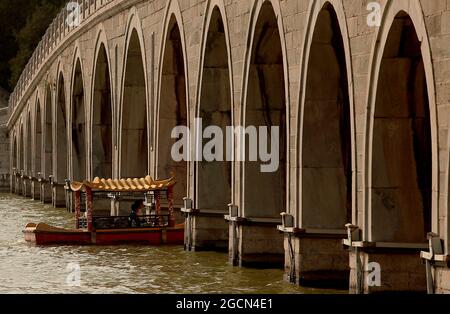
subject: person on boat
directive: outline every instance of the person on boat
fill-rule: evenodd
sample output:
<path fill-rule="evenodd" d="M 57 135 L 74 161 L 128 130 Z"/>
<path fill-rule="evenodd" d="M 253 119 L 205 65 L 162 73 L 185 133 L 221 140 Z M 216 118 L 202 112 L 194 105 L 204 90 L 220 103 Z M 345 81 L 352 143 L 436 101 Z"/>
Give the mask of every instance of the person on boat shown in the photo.
<path fill-rule="evenodd" d="M 142 210 L 144 207 L 144 202 L 141 200 L 137 200 L 139 201 L 134 202 L 131 208 L 131 212 L 128 219 L 130 227 L 140 227 L 141 225 L 141 221 L 139 217 L 140 216 L 142 215 Z"/>

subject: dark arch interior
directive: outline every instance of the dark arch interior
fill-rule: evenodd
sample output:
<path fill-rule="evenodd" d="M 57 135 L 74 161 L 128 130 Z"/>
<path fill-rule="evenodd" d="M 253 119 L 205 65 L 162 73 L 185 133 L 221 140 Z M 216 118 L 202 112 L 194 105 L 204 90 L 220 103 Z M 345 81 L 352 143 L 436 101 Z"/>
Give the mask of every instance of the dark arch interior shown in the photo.
<path fill-rule="evenodd" d="M 35 163 L 35 171 L 34 176 L 37 177 L 38 172 L 41 172 L 41 158 L 42 136 L 42 122 L 41 107 L 39 101 L 37 103 L 36 111 L 35 140 L 35 157 L 34 155 Z"/>
<path fill-rule="evenodd" d="M 112 100 L 109 66 L 105 47 L 102 43 L 96 63 L 93 100 L 92 154 L 92 167 L 93 177 L 108 178 L 112 178 L 112 160 L 113 148 L 112 137 Z"/>
<path fill-rule="evenodd" d="M 245 217 L 279 217 L 280 212 L 286 211 L 286 172 L 287 142 L 286 99 L 283 57 L 279 30 L 276 17 L 271 4 L 267 1 L 263 6 L 259 15 L 255 31 L 248 79 L 245 122 L 246 127 L 251 126 L 265 126 L 269 127 L 269 141 L 271 137 L 270 127 L 279 127 L 279 166 L 277 172 L 261 172 L 260 166 L 265 163 L 260 161 L 254 162 L 248 161 L 249 141 L 246 141 L 247 160 L 245 164 Z M 267 144 L 270 150 L 270 143 Z"/>
<path fill-rule="evenodd" d="M 302 168 L 302 215 L 303 227 L 307 228 L 330 229 L 343 229 L 346 223 L 351 222 L 352 202 L 352 172 L 350 111 L 349 90 L 345 54 L 342 35 L 336 14 L 332 6 L 328 4 L 319 13 L 313 36 L 308 66 L 305 103 L 303 118 Z"/>
<path fill-rule="evenodd" d="M 395 18 L 387 40 L 380 69 L 373 132 L 372 173 L 372 241 L 379 241 L 409 243 L 418 243 L 426 241 L 426 234 L 431 231 L 431 212 L 432 160 L 430 114 L 426 79 L 420 44 L 411 18 L 402 12 Z"/>
<path fill-rule="evenodd" d="M 18 170 L 21 171 L 25 169 L 25 166 L 24 161 L 25 163 L 24 154 L 24 143 L 25 139 L 24 137 L 24 133 L 23 126 L 21 132 L 20 130 L 19 141 L 19 165 Z"/>
<path fill-rule="evenodd" d="M 126 63 L 122 115 L 121 156 L 121 176 L 124 178 L 139 178 L 148 175 L 148 146 L 147 123 L 147 103 L 145 83 L 145 76 L 142 56 L 143 52 L 140 44 L 138 35 L 136 30 L 133 30 L 130 40 Z"/>
<path fill-rule="evenodd" d="M 32 176 L 32 154 L 33 156 L 32 147 L 32 129 L 31 118 L 30 113 L 28 113 L 27 120 L 27 136 L 26 140 L 27 146 L 26 145 L 27 150 L 26 163 L 26 174 L 30 176 Z"/>
<path fill-rule="evenodd" d="M 232 125 L 230 75 L 224 26 L 219 9 L 216 7 L 213 12 L 208 32 L 206 46 L 201 90 L 200 107 L 200 111 L 199 115 L 202 120 L 203 128 L 210 126 L 218 126 L 222 129 L 222 133 L 226 135 L 226 127 Z M 197 205 L 198 209 L 219 210 L 226 211 L 228 203 L 231 203 L 231 163 L 226 161 L 216 161 L 210 162 L 204 161 L 198 163 L 198 174 Z M 221 151 L 226 152 L 226 147 L 224 146 Z"/>
<path fill-rule="evenodd" d="M 14 138 L 12 152 L 12 168 L 15 168 L 17 171 L 17 148 L 18 150 L 17 143 L 17 138 L 15 135 Z M 14 185 L 14 180 L 13 183 Z"/>
<path fill-rule="evenodd" d="M 179 162 L 175 162 L 171 155 L 171 150 L 173 145 L 177 140 L 171 138 L 171 133 L 174 127 L 179 126 L 187 126 L 187 111 L 186 82 L 184 66 L 183 52 L 180 31 L 174 16 L 172 16 L 169 25 L 167 37 L 165 41 L 165 52 L 163 58 L 160 96 L 158 142 L 158 178 L 166 178 L 170 177 L 171 172 L 175 172 L 177 179 L 177 184 L 174 192 L 174 196 L 176 204 L 182 204 L 182 198 L 186 196 L 187 190 L 187 162 L 183 161 Z"/>
<path fill-rule="evenodd" d="M 56 136 L 57 158 L 57 182 L 61 184 L 67 179 L 67 116 L 65 94 L 65 86 L 64 79 L 62 75 L 60 75 L 58 86 L 58 91 L 56 105 L 56 119 L 57 123 Z"/>
<path fill-rule="evenodd" d="M 80 60 L 77 60 L 75 69 L 72 96 L 72 154 L 73 180 L 82 181 L 86 179 L 86 123 L 85 110 L 83 77 Z"/>
<path fill-rule="evenodd" d="M 53 141 L 52 134 L 53 136 L 52 123 L 53 119 L 52 118 L 52 99 L 50 87 L 48 86 L 47 88 L 45 104 L 45 129 L 44 127 L 45 135 L 45 175 L 46 178 L 53 174 L 53 162 L 52 157 L 53 145 Z"/>

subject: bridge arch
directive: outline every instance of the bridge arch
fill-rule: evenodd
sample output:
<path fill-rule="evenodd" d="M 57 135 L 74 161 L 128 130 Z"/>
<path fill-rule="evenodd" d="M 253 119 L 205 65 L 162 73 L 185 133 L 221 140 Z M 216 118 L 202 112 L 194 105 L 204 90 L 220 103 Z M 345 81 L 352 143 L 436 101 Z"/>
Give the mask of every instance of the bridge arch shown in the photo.
<path fill-rule="evenodd" d="M 18 133 L 14 132 L 12 138 L 13 138 L 12 145 L 12 151 L 11 149 L 12 154 L 12 158 L 11 159 L 12 161 L 11 166 L 12 164 L 12 169 L 18 169 L 18 157 L 17 159 L 18 153 L 17 134 Z M 15 180 L 13 179 L 12 183 L 13 185 L 15 184 Z"/>
<path fill-rule="evenodd" d="M 19 116 L 17 123 L 18 121 L 15 131 L 17 142 L 17 147 L 16 145 L 17 151 L 17 156 L 16 171 L 19 172 L 20 172 L 21 166 L 20 145 L 21 147 L 21 121 L 20 123 L 21 118 Z"/>
<path fill-rule="evenodd" d="M 101 24 L 97 37 L 95 45 L 94 61 L 92 71 L 93 75 L 90 114 L 91 119 L 90 138 L 91 150 L 90 148 L 91 177 L 109 178 L 113 177 L 113 163 L 114 149 L 113 138 L 115 138 L 114 117 L 114 102 L 111 70 L 108 43 L 103 26 Z"/>
<path fill-rule="evenodd" d="M 287 210 L 288 204 L 288 196 L 289 176 L 287 172 L 289 139 L 289 89 L 288 85 L 289 79 L 285 37 L 284 32 L 283 20 L 278 0 L 256 0 L 253 5 L 248 36 L 243 78 L 241 124 L 245 127 L 253 125 L 257 127 L 264 126 L 280 126 L 279 151 L 279 166 L 277 171 L 272 173 L 262 173 L 260 167 L 263 162 L 244 162 L 241 171 L 241 215 L 245 217 L 268 218 L 278 218 L 280 213 Z M 247 152 L 249 147 L 247 140 L 245 148 Z M 250 102 L 250 99 L 259 99 L 259 101 Z M 270 89 L 264 86 L 270 82 Z"/>
<path fill-rule="evenodd" d="M 196 116 L 202 119 L 202 130 L 195 130 L 202 133 L 208 126 L 220 126 L 222 134 L 226 135 L 226 126 L 233 126 L 233 110 L 234 106 L 232 65 L 228 26 L 225 8 L 222 0 L 212 0 L 207 3 L 203 28 L 201 57 L 197 87 L 197 101 Z M 233 164 L 225 158 L 226 144 L 222 149 L 222 161 L 210 161 L 196 162 L 195 173 L 195 194 L 196 208 L 202 210 L 212 210 L 226 213 L 227 207 L 232 201 Z"/>
<path fill-rule="evenodd" d="M 44 126 L 43 130 L 44 152 L 44 164 L 45 170 L 43 175 L 46 179 L 53 174 L 53 118 L 52 113 L 53 103 L 52 98 L 53 100 L 52 92 L 50 84 L 47 83 L 45 87 L 45 100 L 43 114 Z"/>
<path fill-rule="evenodd" d="M 42 116 L 41 101 L 39 95 L 36 99 L 35 109 L 34 110 L 35 114 L 34 125 L 34 154 L 33 153 L 35 163 L 34 168 L 33 176 L 37 178 L 39 172 L 41 172 L 42 160 L 42 151 L 43 129 L 43 121 Z"/>
<path fill-rule="evenodd" d="M 11 137 L 12 141 L 10 143 L 10 161 L 11 159 L 10 168 L 10 189 L 11 193 L 16 193 L 17 189 L 16 179 L 15 174 L 17 172 L 18 156 L 17 132 L 17 128 L 13 128 L 11 132 Z"/>
<path fill-rule="evenodd" d="M 310 4 L 302 56 L 299 105 L 297 115 L 297 139 L 296 148 L 298 168 L 297 213 L 297 223 L 300 228 L 327 229 L 331 230 L 344 229 L 345 224 L 352 221 L 356 222 L 356 156 L 352 65 L 348 32 L 344 10 L 341 1 L 320 0 Z M 322 132 L 317 132 L 317 127 L 321 128 Z M 323 198 L 324 193 L 331 197 Z"/>
<path fill-rule="evenodd" d="M 18 170 L 20 173 L 24 171 L 25 167 L 24 149 L 25 135 L 23 118 L 22 117 L 22 122 L 19 127 L 19 149 L 18 147 L 19 153 L 18 151 L 19 159 Z"/>
<path fill-rule="evenodd" d="M 71 159 L 71 171 L 70 176 L 72 180 L 78 181 L 82 181 L 87 178 L 86 151 L 87 142 L 86 141 L 87 121 L 86 114 L 86 101 L 87 95 L 85 85 L 86 78 L 82 61 L 80 49 L 77 44 L 75 51 L 72 65 L 70 107 L 70 111 L 69 115 L 71 123 L 70 124 L 69 136 L 71 139 L 71 146 L 69 152 Z"/>
<path fill-rule="evenodd" d="M 33 161 L 32 154 L 33 150 L 32 143 L 32 122 L 31 111 L 28 105 L 28 108 L 26 116 L 26 122 L 25 131 L 26 129 L 25 138 L 26 145 L 25 150 L 25 164 L 24 168 L 25 170 L 25 174 L 29 176 L 32 176 L 32 159 Z"/>
<path fill-rule="evenodd" d="M 426 239 L 426 233 L 432 230 L 438 233 L 438 186 L 439 164 L 434 76 L 429 42 L 422 11 L 419 1 L 400 0 L 393 2 L 388 2 L 384 8 L 382 25 L 377 35 L 377 43 L 374 48 L 371 66 L 368 100 L 369 107 L 366 126 L 365 196 L 366 216 L 363 220 L 365 240 L 374 241 L 412 243 L 423 243 Z M 408 98 L 408 91 L 421 101 L 415 103 Z M 394 77 L 396 81 L 389 80 L 389 76 Z M 396 100 L 397 106 L 392 105 Z"/>
<path fill-rule="evenodd" d="M 122 78 L 122 99 L 120 119 L 120 175 L 122 177 L 142 177 L 149 174 L 148 136 L 149 132 L 148 113 L 148 88 L 145 49 L 141 24 L 134 7 L 130 13 L 127 26 L 123 77 Z"/>
<path fill-rule="evenodd" d="M 185 161 L 177 162 L 173 161 L 171 154 L 172 145 L 177 141 L 171 138 L 172 129 L 176 126 L 185 126 L 190 127 L 189 110 L 188 72 L 187 67 L 185 36 L 180 8 L 176 0 L 170 0 L 166 9 L 164 24 L 162 33 L 159 63 L 158 96 L 157 95 L 156 122 L 156 176 L 159 178 L 169 177 L 172 172 L 176 174 L 177 182 L 174 193 L 175 202 L 177 206 L 182 204 L 182 198 L 186 196 L 189 190 L 189 164 Z M 186 153 L 190 156 L 190 151 Z"/>
<path fill-rule="evenodd" d="M 52 175 L 56 175 L 56 182 L 60 184 L 64 184 L 64 182 L 68 177 L 68 171 L 67 167 L 68 163 L 68 149 L 67 145 L 68 141 L 67 131 L 68 125 L 67 95 L 66 87 L 66 83 L 63 72 L 62 70 L 58 70 L 57 87 L 56 91 L 55 114 L 55 140 L 56 138 L 55 147 L 59 148 L 55 151 L 56 161 L 54 164 L 57 171 Z"/>

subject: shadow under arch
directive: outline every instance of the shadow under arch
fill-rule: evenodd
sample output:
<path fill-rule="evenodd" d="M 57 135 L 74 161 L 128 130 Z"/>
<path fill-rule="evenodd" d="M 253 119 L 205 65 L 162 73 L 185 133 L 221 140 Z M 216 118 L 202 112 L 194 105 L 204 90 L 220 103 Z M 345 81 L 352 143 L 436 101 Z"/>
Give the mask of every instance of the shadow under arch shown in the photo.
<path fill-rule="evenodd" d="M 228 250 L 228 226 L 222 218 L 228 211 L 228 206 L 232 201 L 233 164 L 228 155 L 227 146 L 231 144 L 226 142 L 227 127 L 233 125 L 233 102 L 231 60 L 229 53 L 228 29 L 226 23 L 226 17 L 219 4 L 209 1 L 206 10 L 202 42 L 202 57 L 200 62 L 199 79 L 197 95 L 197 118 L 202 119 L 202 129 L 195 131 L 204 134 L 206 130 L 211 141 L 204 139 L 199 147 L 202 151 L 202 161 L 195 161 L 195 208 L 202 214 L 196 216 L 192 226 L 198 231 L 192 234 L 192 243 L 187 243 L 196 249 L 218 250 L 223 251 Z M 213 156 L 207 156 L 203 154 L 204 147 Z M 190 224 L 191 215 L 189 216 L 185 224 Z"/>
<path fill-rule="evenodd" d="M 63 185 L 68 177 L 67 166 L 68 162 L 67 145 L 68 140 L 67 133 L 67 125 L 68 121 L 67 112 L 66 100 L 65 83 L 64 78 L 61 72 L 58 77 L 57 92 L 55 107 L 56 125 L 56 146 L 58 149 L 56 152 L 56 178 L 55 182 Z"/>
<path fill-rule="evenodd" d="M 25 175 L 29 176 L 33 176 L 32 169 L 33 152 L 32 139 L 32 131 L 33 133 L 32 127 L 31 112 L 29 111 L 27 112 L 26 121 L 26 146 L 27 144 L 26 151 L 26 158 L 25 163 L 26 161 L 25 168 Z"/>
<path fill-rule="evenodd" d="M 71 147 L 72 161 L 71 159 L 72 167 L 72 179 L 81 182 L 86 179 L 86 126 L 85 93 L 83 72 L 80 58 L 77 58 L 75 64 L 72 83 L 71 106 L 71 135 L 72 140 Z"/>
<path fill-rule="evenodd" d="M 289 80 L 286 48 L 283 23 L 279 1 L 255 1 L 252 7 L 243 72 L 242 89 L 242 103 L 239 120 L 241 124 L 246 130 L 237 136 L 241 153 L 239 157 L 244 157 L 241 150 L 245 150 L 245 161 L 237 164 L 240 179 L 238 183 L 239 199 L 234 200 L 239 206 L 238 216 L 245 218 L 248 223 L 230 229 L 230 243 L 238 242 L 232 251 L 230 258 L 232 263 L 244 266 L 267 267 L 279 267 L 283 264 L 284 258 L 283 235 L 278 232 L 276 227 L 280 222 L 280 213 L 288 210 L 288 188 L 290 180 L 287 172 L 289 137 Z M 262 145 L 266 146 L 267 153 L 279 153 L 269 157 L 269 161 L 263 161 L 259 155 Z M 256 242 L 265 244 L 261 246 L 254 246 Z"/>
<path fill-rule="evenodd" d="M 384 10 L 383 21 L 378 33 L 372 59 L 369 85 L 367 118 L 365 140 L 366 158 L 365 162 L 364 219 L 359 221 L 363 226 L 363 240 L 381 246 L 381 243 L 389 243 L 390 250 L 363 251 L 365 256 L 395 270 L 392 275 L 384 278 L 381 287 L 364 287 L 364 292 L 381 291 L 426 291 L 426 280 L 419 254 L 420 250 L 426 247 L 426 233 L 432 230 L 438 231 L 438 198 L 439 156 L 437 138 L 437 128 L 434 77 L 429 43 L 420 2 L 399 0 L 394 2 L 388 2 Z M 392 259 L 390 253 L 397 257 Z"/>
<path fill-rule="evenodd" d="M 42 157 L 43 125 L 43 121 L 42 117 L 40 100 L 38 98 L 37 101 L 35 109 L 36 114 L 34 131 L 35 137 L 34 147 L 34 151 L 35 167 L 33 175 L 36 179 L 38 177 L 38 173 L 40 173 L 42 169 Z"/>
<path fill-rule="evenodd" d="M 274 172 L 261 172 L 261 165 L 266 164 L 260 160 L 253 162 L 249 162 L 249 141 L 246 141 L 246 155 L 244 182 L 245 182 L 244 207 L 245 217 L 279 217 L 280 213 L 286 210 L 287 181 L 286 165 L 287 159 L 287 111 L 286 104 L 287 100 L 284 61 L 284 57 L 277 19 L 270 1 L 265 1 L 259 13 L 255 29 L 249 69 L 245 105 L 245 121 L 244 126 L 269 127 L 279 127 L 279 168 Z"/>
<path fill-rule="evenodd" d="M 52 110 L 53 106 L 52 99 L 52 92 L 49 83 L 46 87 L 45 101 L 44 108 L 44 130 L 43 128 L 44 136 L 44 159 L 45 173 L 43 173 L 46 180 L 49 176 L 53 174 L 53 123 Z"/>
<path fill-rule="evenodd" d="M 297 224 L 303 234 L 295 238 L 295 250 L 291 253 L 286 269 L 291 279 L 298 278 L 299 283 L 304 286 L 315 286 L 333 288 L 347 288 L 349 283 L 349 263 L 348 252 L 343 249 L 341 242 L 346 233 L 345 225 L 353 220 L 355 205 L 355 175 L 354 122 L 352 72 L 348 34 L 343 14 L 344 10 L 338 1 L 319 1 L 311 4 L 308 28 L 305 32 L 301 79 L 300 102 L 297 116 L 298 130 L 297 154 L 299 191 L 298 196 Z M 321 253 L 310 256 L 310 251 L 317 247 L 321 248 Z M 327 255 L 326 259 L 322 259 L 322 254 Z M 296 264 L 296 258 L 302 262 Z"/>
<path fill-rule="evenodd" d="M 144 177 L 149 173 L 148 168 L 148 140 L 147 111 L 146 78 L 143 60 L 143 52 L 137 32 L 133 27 L 128 44 L 125 65 L 122 105 L 121 134 L 120 175 L 124 178 L 139 178 Z"/>
<path fill-rule="evenodd" d="M 431 231 L 432 191 L 432 159 L 430 109 L 427 83 L 420 42 L 411 19 L 405 11 L 396 15 L 389 33 L 380 67 L 374 112 L 372 152 L 372 186 L 371 190 L 372 224 L 371 241 L 407 243 L 416 243 L 427 242 L 426 234 Z"/>
<path fill-rule="evenodd" d="M 110 68 L 105 44 L 101 42 L 96 58 L 94 70 L 94 76 L 92 102 L 92 147 L 91 151 L 92 157 L 92 177 L 111 178 L 113 173 L 113 115 L 112 92 L 110 74 Z"/>
<path fill-rule="evenodd" d="M 176 175 L 177 181 L 174 191 L 174 200 L 177 207 L 183 204 L 182 198 L 186 196 L 188 189 L 188 165 L 187 161 L 183 160 L 179 162 L 175 161 L 172 156 L 172 147 L 179 140 L 171 138 L 172 130 L 176 127 L 189 126 L 188 112 L 187 83 L 185 58 L 183 42 L 178 22 L 174 14 L 172 14 L 168 23 L 166 38 L 164 38 L 163 43 L 164 48 L 160 67 L 160 80 L 159 103 L 157 118 L 158 131 L 157 134 L 158 139 L 157 152 L 157 176 L 160 178 L 170 177 L 172 172 Z M 182 152 L 182 154 L 189 156 L 190 152 Z"/>

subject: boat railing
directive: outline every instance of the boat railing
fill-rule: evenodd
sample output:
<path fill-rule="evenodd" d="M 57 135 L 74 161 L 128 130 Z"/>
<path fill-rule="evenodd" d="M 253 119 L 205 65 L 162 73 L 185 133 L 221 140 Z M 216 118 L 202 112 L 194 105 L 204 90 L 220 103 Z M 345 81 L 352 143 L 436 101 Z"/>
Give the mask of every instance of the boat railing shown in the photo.
<path fill-rule="evenodd" d="M 93 225 L 95 230 L 116 229 L 131 229 L 130 224 L 128 216 L 111 216 L 107 217 L 93 217 Z M 143 215 L 138 217 L 140 221 L 140 226 L 136 228 L 144 229 L 149 228 L 164 228 L 169 226 L 169 215 Z"/>
<path fill-rule="evenodd" d="M 87 229 L 88 227 L 88 221 L 86 217 L 81 217 L 77 219 L 77 229 Z"/>

